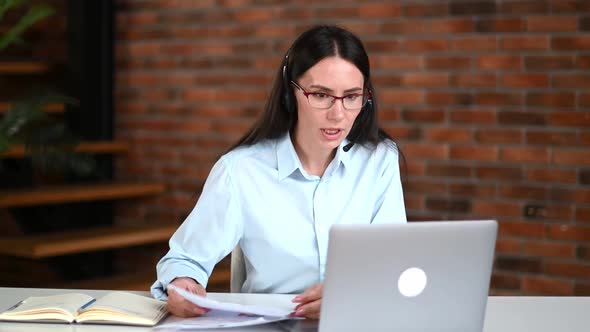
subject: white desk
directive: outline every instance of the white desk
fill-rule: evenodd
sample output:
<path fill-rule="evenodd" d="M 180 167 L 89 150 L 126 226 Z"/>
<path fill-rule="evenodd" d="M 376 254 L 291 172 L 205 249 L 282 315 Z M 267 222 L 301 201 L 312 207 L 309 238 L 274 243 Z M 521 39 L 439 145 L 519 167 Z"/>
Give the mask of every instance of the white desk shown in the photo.
<path fill-rule="evenodd" d="M 484 332 L 583 332 L 590 331 L 590 297 L 489 297 L 488 302 L 484 327 Z M 19 323 L 0 322 L 0 332 L 108 332 L 112 331 L 123 332 L 137 332 L 154 331 L 150 328 L 135 327 L 71 324 Z M 5 310 L 19 301 L 29 296 L 41 296 L 78 291 L 97 297 L 101 296 L 106 291 L 86 290 L 72 290 L 13 288 L 0 288 L 0 310 Z M 247 304 L 276 305 L 282 307 L 292 306 L 290 299 L 294 296 L 288 295 L 246 294 L 233 294 L 209 293 L 210 298 L 218 300 Z M 302 320 L 244 328 L 213 330 L 217 331 L 290 331 L 311 332 L 317 330 L 317 321 L 309 320 Z M 157 332 L 171 332 L 161 329 Z"/>

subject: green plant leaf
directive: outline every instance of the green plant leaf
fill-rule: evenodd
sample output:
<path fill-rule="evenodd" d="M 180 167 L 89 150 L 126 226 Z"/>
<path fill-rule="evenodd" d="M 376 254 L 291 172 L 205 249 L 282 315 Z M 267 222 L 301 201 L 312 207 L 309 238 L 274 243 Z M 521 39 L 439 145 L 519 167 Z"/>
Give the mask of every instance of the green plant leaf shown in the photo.
<path fill-rule="evenodd" d="M 47 4 L 39 4 L 31 7 L 19 20 L 16 24 L 0 37 L 0 50 L 4 49 L 13 43 L 22 42 L 21 35 L 30 27 L 36 23 L 54 14 L 56 10 Z M 0 6 L 0 20 L 5 11 L 12 7 L 15 7 L 14 3 L 20 5 L 23 1 L 15 1 L 3 0 L 8 3 L 4 6 Z"/>

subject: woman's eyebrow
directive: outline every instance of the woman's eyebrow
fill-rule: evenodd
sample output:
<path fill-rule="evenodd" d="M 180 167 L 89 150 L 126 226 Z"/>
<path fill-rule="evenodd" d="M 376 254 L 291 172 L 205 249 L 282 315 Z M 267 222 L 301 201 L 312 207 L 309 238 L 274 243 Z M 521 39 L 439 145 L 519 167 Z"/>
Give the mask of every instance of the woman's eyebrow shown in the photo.
<path fill-rule="evenodd" d="M 310 85 L 309 88 L 312 88 L 328 92 L 332 93 L 335 91 L 327 87 L 320 85 L 312 84 L 314 85 Z M 358 87 L 354 87 L 344 91 L 345 94 L 355 92 L 362 91 L 362 88 Z"/>

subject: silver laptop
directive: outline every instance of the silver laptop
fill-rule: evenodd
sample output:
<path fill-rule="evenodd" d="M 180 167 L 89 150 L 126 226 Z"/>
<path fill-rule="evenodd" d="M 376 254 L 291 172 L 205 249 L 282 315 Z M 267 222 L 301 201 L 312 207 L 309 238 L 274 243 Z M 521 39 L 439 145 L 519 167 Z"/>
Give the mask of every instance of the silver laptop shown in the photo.
<path fill-rule="evenodd" d="M 414 222 L 403 224 L 369 225 L 334 225 L 330 231 L 320 322 L 320 332 L 344 331 L 427 331 L 482 332 L 492 267 L 497 229 L 496 220 L 478 221 Z"/>

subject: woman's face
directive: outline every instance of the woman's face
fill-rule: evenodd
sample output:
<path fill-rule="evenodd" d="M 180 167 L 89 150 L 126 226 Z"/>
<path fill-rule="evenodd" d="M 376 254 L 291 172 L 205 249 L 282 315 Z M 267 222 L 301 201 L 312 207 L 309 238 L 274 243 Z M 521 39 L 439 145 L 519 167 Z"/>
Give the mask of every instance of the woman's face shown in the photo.
<path fill-rule="evenodd" d="M 356 109 L 345 109 L 341 100 L 336 100 L 332 106 L 326 109 L 318 109 L 311 106 L 302 90 L 293 87 L 297 101 L 298 111 L 298 121 L 295 128 L 295 138 L 299 144 L 308 149 L 318 149 L 331 151 L 339 146 L 342 141 L 347 137 L 356 118 L 360 112 L 360 108 Z M 308 93 L 323 93 L 339 97 L 352 94 L 363 94 L 364 80 L 362 73 L 353 63 L 336 56 L 332 56 L 323 59 L 310 68 L 295 82 Z M 319 98 L 326 97 L 322 95 L 315 95 Z"/>

